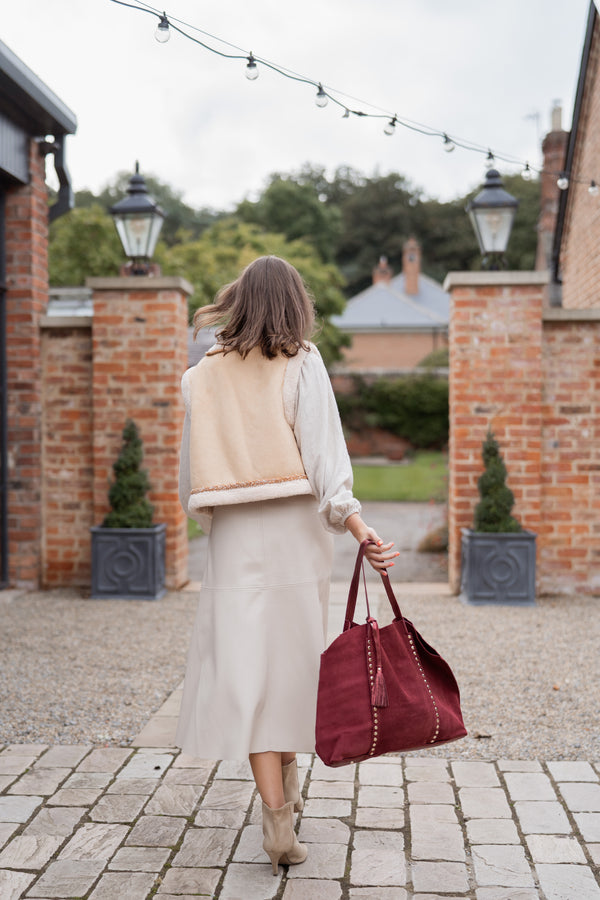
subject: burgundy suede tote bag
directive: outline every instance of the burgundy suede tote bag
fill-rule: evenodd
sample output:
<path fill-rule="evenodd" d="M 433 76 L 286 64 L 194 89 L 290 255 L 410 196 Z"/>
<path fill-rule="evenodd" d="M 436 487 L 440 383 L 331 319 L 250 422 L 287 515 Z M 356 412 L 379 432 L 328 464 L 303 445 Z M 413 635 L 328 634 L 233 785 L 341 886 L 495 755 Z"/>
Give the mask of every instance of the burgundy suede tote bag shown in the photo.
<path fill-rule="evenodd" d="M 349 591 L 343 631 L 321 655 L 316 718 L 316 752 L 326 765 L 335 767 L 389 753 L 427 748 L 459 739 L 467 735 L 461 712 L 459 690 L 451 669 L 442 657 L 425 641 L 411 622 L 403 617 L 387 575 L 381 577 L 394 614 L 394 622 L 380 629 L 370 612 L 362 559 L 369 541 L 365 540 L 360 546 Z M 360 625 L 353 621 L 361 571 L 365 588 L 367 611 L 366 624 Z"/>

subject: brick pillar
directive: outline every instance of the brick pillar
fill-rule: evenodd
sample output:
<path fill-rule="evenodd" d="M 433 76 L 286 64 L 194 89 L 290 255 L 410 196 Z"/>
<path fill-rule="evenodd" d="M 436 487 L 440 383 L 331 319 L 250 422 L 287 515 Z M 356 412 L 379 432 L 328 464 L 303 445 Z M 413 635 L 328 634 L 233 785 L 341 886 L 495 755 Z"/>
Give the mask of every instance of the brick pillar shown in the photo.
<path fill-rule="evenodd" d="M 155 507 L 154 522 L 167 524 L 166 561 L 167 588 L 179 588 L 187 581 L 187 520 L 178 501 L 178 459 L 184 411 L 180 387 L 181 376 L 187 367 L 187 298 L 193 290 L 187 281 L 178 277 L 131 277 L 93 278 L 86 283 L 92 289 L 94 310 L 92 330 L 93 358 L 92 394 L 94 430 L 93 447 L 94 476 L 93 503 L 95 524 L 100 524 L 108 510 L 108 489 L 113 478 L 112 467 L 121 446 L 122 431 L 128 417 L 138 425 L 144 448 L 144 466 L 148 471 L 151 484 L 150 501 Z"/>
<path fill-rule="evenodd" d="M 47 248 L 48 240 L 48 214 L 44 159 L 40 155 L 36 142 L 31 140 L 29 157 L 30 181 L 27 185 L 10 188 L 6 191 L 6 258 L 7 280 L 6 308 L 7 312 L 8 503 L 9 579 L 13 586 L 26 588 L 37 587 L 39 583 L 42 521 L 41 487 L 41 357 L 40 320 L 46 311 L 48 300 Z"/>
<path fill-rule="evenodd" d="M 473 272 L 449 274 L 443 287 L 451 293 L 450 340 L 449 547 L 449 579 L 453 590 L 458 591 L 460 582 L 460 550 L 461 528 L 472 527 L 474 508 L 478 500 L 477 480 L 482 471 L 481 448 L 487 429 L 491 427 L 500 443 L 508 473 L 507 481 L 515 496 L 514 514 L 527 529 L 537 531 L 540 523 L 541 495 L 542 355 L 542 304 L 547 272 Z"/>
<path fill-rule="evenodd" d="M 89 586 L 91 578 L 90 553 L 90 527 L 93 523 L 93 437 L 91 317 L 46 316 L 42 321 L 43 399 L 43 527 L 41 581 L 44 588 L 70 585 Z"/>

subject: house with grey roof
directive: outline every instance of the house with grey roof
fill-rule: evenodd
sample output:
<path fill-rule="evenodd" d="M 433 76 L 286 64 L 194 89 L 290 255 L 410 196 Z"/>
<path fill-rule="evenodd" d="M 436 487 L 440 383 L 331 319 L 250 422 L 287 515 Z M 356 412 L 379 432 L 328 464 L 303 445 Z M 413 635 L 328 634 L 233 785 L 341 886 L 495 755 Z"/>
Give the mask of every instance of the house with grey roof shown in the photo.
<path fill-rule="evenodd" d="M 402 273 L 394 276 L 386 258 L 382 257 L 373 271 L 373 284 L 349 300 L 343 313 L 331 319 L 340 330 L 351 336 L 352 345 L 344 350 L 344 359 L 335 370 L 360 373 L 394 373 L 413 369 L 432 351 L 448 345 L 449 296 L 438 282 L 421 273 L 421 252 L 419 244 L 413 237 L 404 244 Z"/>

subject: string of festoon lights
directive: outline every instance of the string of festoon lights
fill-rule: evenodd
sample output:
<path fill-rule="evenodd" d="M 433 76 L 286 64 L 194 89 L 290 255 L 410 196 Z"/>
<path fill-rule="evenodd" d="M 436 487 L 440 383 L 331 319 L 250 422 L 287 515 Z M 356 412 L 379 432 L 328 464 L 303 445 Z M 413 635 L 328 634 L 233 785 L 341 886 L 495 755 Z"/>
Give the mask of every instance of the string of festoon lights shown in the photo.
<path fill-rule="evenodd" d="M 382 132 L 389 137 L 393 136 L 399 126 L 424 135 L 441 139 L 443 150 L 449 153 L 458 148 L 484 155 L 486 168 L 490 169 L 500 162 L 519 167 L 524 180 L 529 181 L 542 172 L 541 168 L 519 158 L 450 134 L 446 131 L 416 122 L 359 99 L 255 54 L 173 16 L 142 1 L 110 0 L 110 2 L 152 15 L 158 19 L 154 35 L 159 44 L 170 40 L 172 30 L 212 53 L 227 59 L 246 61 L 245 73 L 247 80 L 254 81 L 259 77 L 261 66 L 273 71 L 286 78 L 313 87 L 316 91 L 314 102 L 320 108 L 326 107 L 330 101 L 343 111 L 343 118 L 357 117 L 387 120 Z M 565 171 L 548 172 L 556 178 L 557 187 L 563 192 L 573 183 L 588 185 L 589 194 L 596 197 L 600 192 L 600 188 L 596 180 L 575 175 Z M 188 32 L 192 32 L 237 52 L 225 52 Z M 359 108 L 353 108 L 355 103 L 374 111 L 369 112 Z"/>

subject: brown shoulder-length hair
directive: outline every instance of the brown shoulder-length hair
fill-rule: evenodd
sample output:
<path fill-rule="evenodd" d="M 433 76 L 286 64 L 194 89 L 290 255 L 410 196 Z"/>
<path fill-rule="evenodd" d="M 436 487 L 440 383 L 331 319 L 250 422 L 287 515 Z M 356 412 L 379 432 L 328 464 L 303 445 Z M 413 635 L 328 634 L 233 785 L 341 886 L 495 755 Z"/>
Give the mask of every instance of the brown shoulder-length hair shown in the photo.
<path fill-rule="evenodd" d="M 287 357 L 295 356 L 300 348 L 307 349 L 306 340 L 311 335 L 314 324 L 314 308 L 312 299 L 298 271 L 285 260 L 275 256 L 263 256 L 250 263 L 234 282 L 223 287 L 218 293 L 213 304 L 197 310 L 193 317 L 194 338 L 202 327 L 217 326 L 217 338 L 225 353 L 236 350 L 245 358 L 252 349 L 258 346 L 265 357 L 272 359 L 281 354 Z"/>

